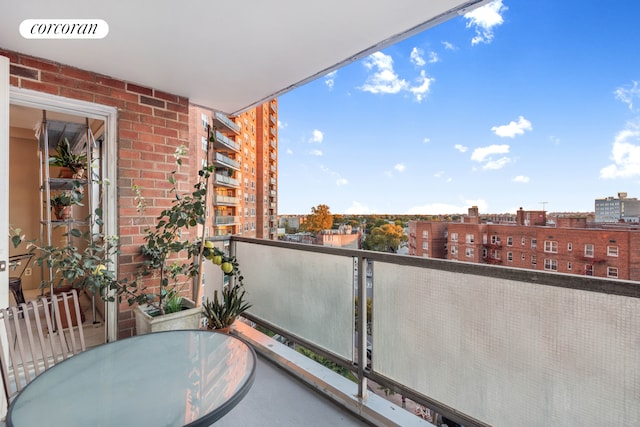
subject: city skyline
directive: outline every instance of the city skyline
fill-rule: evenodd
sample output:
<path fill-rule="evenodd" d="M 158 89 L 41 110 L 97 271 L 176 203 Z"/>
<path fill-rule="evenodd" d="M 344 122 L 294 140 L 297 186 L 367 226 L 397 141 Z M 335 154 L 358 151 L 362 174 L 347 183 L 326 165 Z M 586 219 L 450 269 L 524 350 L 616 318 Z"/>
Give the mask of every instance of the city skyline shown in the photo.
<path fill-rule="evenodd" d="M 280 214 L 305 214 L 319 204 L 327 204 L 334 214 L 463 214 L 472 206 L 478 206 L 481 213 L 514 212 L 518 209 L 556 211 L 594 211 L 594 200 L 627 192 L 629 197 L 639 197 L 636 189 L 640 180 L 640 90 L 638 86 L 640 57 L 635 45 L 640 39 L 640 30 L 634 21 L 640 6 L 628 0 L 614 10 L 577 2 L 498 0 L 351 64 L 279 97 L 279 149 L 278 210 Z"/>

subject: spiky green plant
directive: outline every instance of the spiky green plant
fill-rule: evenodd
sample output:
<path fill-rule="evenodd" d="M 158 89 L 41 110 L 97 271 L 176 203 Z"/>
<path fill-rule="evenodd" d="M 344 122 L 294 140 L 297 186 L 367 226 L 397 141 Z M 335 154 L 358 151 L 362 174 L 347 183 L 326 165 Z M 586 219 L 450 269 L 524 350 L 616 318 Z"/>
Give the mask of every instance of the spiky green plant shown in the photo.
<path fill-rule="evenodd" d="M 218 291 L 214 291 L 214 295 L 213 300 L 207 299 L 202 306 L 204 315 L 207 321 L 207 329 L 220 329 L 228 327 L 235 321 L 237 317 L 253 306 L 244 300 L 245 292 L 241 284 L 231 284 L 224 287 L 220 293 L 220 297 Z"/>

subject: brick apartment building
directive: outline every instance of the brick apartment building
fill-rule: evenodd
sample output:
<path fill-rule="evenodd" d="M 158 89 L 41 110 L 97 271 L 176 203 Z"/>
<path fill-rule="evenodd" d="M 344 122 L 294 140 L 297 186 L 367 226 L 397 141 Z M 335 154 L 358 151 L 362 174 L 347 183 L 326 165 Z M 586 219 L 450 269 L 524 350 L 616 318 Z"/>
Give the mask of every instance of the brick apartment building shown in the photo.
<path fill-rule="evenodd" d="M 461 222 L 409 221 L 409 255 L 447 259 L 465 262 L 482 263 L 525 269 L 543 270 L 564 273 L 640 281 L 640 227 L 636 224 L 591 224 L 583 217 L 560 217 L 548 222 L 544 211 L 525 211 L 521 209 L 517 212 L 515 223 L 499 223 L 483 222 L 478 215 L 477 207 L 473 207 Z"/>
<path fill-rule="evenodd" d="M 213 181 L 214 189 L 210 228 L 206 233 L 217 236 L 233 234 L 266 239 L 277 239 L 277 100 L 272 100 L 242 113 L 236 117 L 230 118 L 221 113 L 193 105 L 189 106 L 190 126 L 190 141 L 196 141 L 197 163 L 202 163 L 207 149 L 209 131 L 215 135 L 213 160 L 216 171 Z"/>

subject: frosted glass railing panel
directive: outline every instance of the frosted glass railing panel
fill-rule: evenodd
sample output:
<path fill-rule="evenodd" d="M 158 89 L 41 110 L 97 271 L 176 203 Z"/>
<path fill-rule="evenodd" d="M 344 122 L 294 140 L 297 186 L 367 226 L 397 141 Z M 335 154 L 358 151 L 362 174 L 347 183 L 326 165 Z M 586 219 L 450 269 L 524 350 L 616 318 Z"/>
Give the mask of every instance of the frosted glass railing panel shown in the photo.
<path fill-rule="evenodd" d="M 373 370 L 438 401 L 494 426 L 517 426 L 640 425 L 640 299 L 530 283 L 528 272 L 523 272 L 523 282 L 505 279 L 374 262 L 373 342 Z"/>
<path fill-rule="evenodd" d="M 249 312 L 254 315 L 349 360 L 353 360 L 354 334 L 354 276 L 353 259 L 348 257 L 252 244 L 240 242 L 236 242 L 236 255 L 241 267 L 249 300 L 253 306 Z"/>

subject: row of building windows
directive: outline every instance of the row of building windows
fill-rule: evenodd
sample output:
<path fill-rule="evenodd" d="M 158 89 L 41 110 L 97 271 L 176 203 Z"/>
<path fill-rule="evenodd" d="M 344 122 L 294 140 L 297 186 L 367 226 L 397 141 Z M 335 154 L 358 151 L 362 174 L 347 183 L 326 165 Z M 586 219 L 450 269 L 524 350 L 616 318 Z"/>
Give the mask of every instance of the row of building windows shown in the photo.
<path fill-rule="evenodd" d="M 544 252 L 549 253 L 558 253 L 558 241 L 544 240 Z M 595 249 L 595 244 L 584 244 L 584 257 L 594 257 Z M 607 256 L 617 257 L 619 252 L 618 246 L 608 245 L 607 248 Z M 471 244 L 475 243 L 475 236 L 472 234 L 466 234 L 464 243 Z M 498 236 L 493 235 L 490 240 L 491 244 L 498 245 L 502 242 Z M 458 242 L 458 233 L 451 233 L 451 242 Z M 531 238 L 531 249 L 537 249 L 537 239 Z M 513 237 L 509 236 L 507 239 L 507 246 L 513 246 Z M 570 241 L 567 245 L 567 251 L 570 252 L 573 250 L 573 245 Z M 423 234 L 423 239 L 428 239 L 428 232 L 424 231 Z M 521 241 L 524 246 L 526 242 L 525 237 L 522 237 Z M 426 249 L 423 245 L 423 249 Z"/>
<path fill-rule="evenodd" d="M 558 260 L 545 258 L 544 261 L 544 269 L 550 271 L 558 271 Z M 485 250 L 483 252 L 483 258 L 490 258 L 496 260 L 500 259 L 500 252 L 496 250 L 489 251 Z M 614 278 L 618 278 L 618 267 L 607 266 L 607 277 Z M 465 257 L 472 258 L 475 256 L 475 249 L 467 247 L 465 250 Z M 585 264 L 585 275 L 593 275 L 593 264 Z M 537 266 L 537 255 L 531 255 L 530 261 L 532 266 Z M 457 245 L 451 245 L 451 255 L 458 255 L 458 249 Z M 567 271 L 573 271 L 573 261 L 567 261 Z M 423 242 L 423 257 L 428 257 L 428 253 L 425 251 L 429 249 Z M 509 251 L 507 254 L 507 260 L 511 262 L 513 259 L 513 252 Z M 522 252 L 521 257 L 522 262 L 526 260 L 526 254 Z"/>

